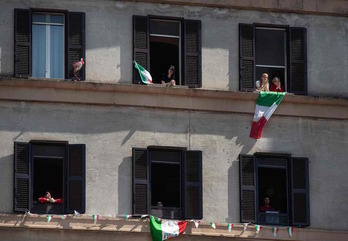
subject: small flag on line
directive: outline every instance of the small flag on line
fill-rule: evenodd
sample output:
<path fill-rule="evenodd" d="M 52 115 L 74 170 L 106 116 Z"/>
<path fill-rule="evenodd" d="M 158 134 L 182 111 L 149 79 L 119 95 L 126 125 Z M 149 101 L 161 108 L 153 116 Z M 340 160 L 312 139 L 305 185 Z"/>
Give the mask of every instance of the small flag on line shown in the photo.
<path fill-rule="evenodd" d="M 256 228 L 256 233 L 258 234 L 261 230 L 262 226 L 261 225 L 257 225 L 255 226 Z"/>
<path fill-rule="evenodd" d="M 211 222 L 210 225 L 213 229 L 216 229 L 216 223 Z"/>
<path fill-rule="evenodd" d="M 135 68 L 138 69 L 139 73 L 141 79 L 144 84 L 153 84 L 152 79 L 152 77 L 150 73 L 144 68 L 135 61 L 134 60 Z"/>
<path fill-rule="evenodd" d="M 79 217 L 81 216 L 81 214 L 75 210 L 74 211 L 74 216 Z"/>
<path fill-rule="evenodd" d="M 62 215 L 60 216 L 62 220 L 65 220 L 67 217 L 67 215 Z"/>
<path fill-rule="evenodd" d="M 276 237 L 277 236 L 278 228 L 279 227 L 273 227 L 272 229 L 274 237 Z"/>
<path fill-rule="evenodd" d="M 196 229 L 198 228 L 200 224 L 200 220 L 194 220 L 194 222 Z"/>
<path fill-rule="evenodd" d="M 249 223 L 245 223 L 243 224 L 244 228 L 244 231 L 246 231 L 249 225 Z"/>
<path fill-rule="evenodd" d="M 293 227 L 288 227 L 288 232 L 290 237 L 292 237 L 293 231 Z"/>
<path fill-rule="evenodd" d="M 47 215 L 47 222 L 50 222 L 53 217 L 52 215 Z"/>
<path fill-rule="evenodd" d="M 92 216 L 94 224 L 96 224 L 99 218 L 99 217 L 98 213 L 97 215 L 93 214 Z"/>
<path fill-rule="evenodd" d="M 233 228 L 234 224 L 232 223 L 228 223 L 227 225 L 228 229 L 228 233 L 229 231 L 230 233 Z"/>

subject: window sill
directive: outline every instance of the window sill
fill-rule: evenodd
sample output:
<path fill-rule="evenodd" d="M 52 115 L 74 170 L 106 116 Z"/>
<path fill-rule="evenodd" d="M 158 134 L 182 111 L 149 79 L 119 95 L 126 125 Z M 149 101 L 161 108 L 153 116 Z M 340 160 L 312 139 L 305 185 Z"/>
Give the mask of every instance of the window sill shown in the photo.
<path fill-rule="evenodd" d="M 51 80 L 49 81 L 34 79 L 1 78 L 0 81 L 0 100 L 13 101 L 23 101 L 80 104 L 143 107 L 215 112 L 232 113 L 254 114 L 256 100 L 259 93 L 233 91 L 215 90 L 201 88 L 197 89 L 188 88 L 185 86 L 166 87 L 162 85 L 153 85 L 149 86 L 130 84 L 111 84 L 90 82 L 86 81 L 78 82 L 74 82 L 69 80 L 57 81 Z M 273 115 L 278 116 L 286 116 L 331 119 L 348 120 L 348 100 L 339 98 L 301 96 L 289 94 L 285 96 L 280 106 Z"/>

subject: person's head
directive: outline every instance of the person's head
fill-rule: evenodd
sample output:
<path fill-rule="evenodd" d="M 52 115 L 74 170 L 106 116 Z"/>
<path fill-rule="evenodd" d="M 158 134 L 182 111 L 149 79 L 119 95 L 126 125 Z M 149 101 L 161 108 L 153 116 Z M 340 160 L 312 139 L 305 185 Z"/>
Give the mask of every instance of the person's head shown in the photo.
<path fill-rule="evenodd" d="M 265 84 L 263 83 L 268 83 L 268 74 L 267 73 L 263 73 L 261 76 L 262 83 Z"/>
<path fill-rule="evenodd" d="M 266 196 L 264 199 L 264 203 L 265 205 L 269 205 L 270 203 L 270 197 Z"/>
<path fill-rule="evenodd" d="M 171 65 L 168 70 L 168 75 L 170 75 L 173 80 L 175 76 L 175 67 L 172 65 Z"/>
<path fill-rule="evenodd" d="M 272 79 L 272 83 L 277 86 L 279 86 L 281 82 L 280 81 L 279 77 L 275 77 Z"/>
<path fill-rule="evenodd" d="M 51 198 L 51 196 L 50 192 L 47 191 L 45 195 L 45 198 Z"/>

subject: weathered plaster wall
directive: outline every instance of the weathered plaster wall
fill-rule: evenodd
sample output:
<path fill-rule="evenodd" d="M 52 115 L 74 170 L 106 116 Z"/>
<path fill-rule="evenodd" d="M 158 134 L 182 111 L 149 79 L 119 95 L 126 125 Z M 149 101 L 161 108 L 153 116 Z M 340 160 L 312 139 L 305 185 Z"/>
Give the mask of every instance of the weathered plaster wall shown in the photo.
<path fill-rule="evenodd" d="M 277 13 L 273 12 L 238 10 L 223 8 L 214 8 L 128 2 L 110 1 L 54 1 L 0 1 L 0 35 L 0 75 L 13 75 L 13 8 L 35 8 L 66 9 L 72 11 L 82 11 L 86 13 L 86 76 L 88 81 L 115 83 L 131 83 L 132 77 L 132 15 L 156 15 L 182 17 L 190 19 L 198 19 L 202 21 L 202 72 L 203 88 L 238 90 L 239 86 L 239 43 L 238 23 L 264 23 L 281 24 L 299 27 L 306 27 L 308 36 L 308 95 L 348 97 L 348 85 L 346 84 L 348 77 L 348 19 L 344 17 L 321 16 L 297 14 Z"/>
<path fill-rule="evenodd" d="M 309 157 L 310 163 L 310 192 L 311 228 L 333 229 L 346 230 L 347 224 L 348 181 L 347 176 L 346 148 L 348 141 L 348 125 L 347 121 L 321 120 L 274 116 L 265 127 L 262 140 L 256 141 L 248 137 L 252 116 L 251 114 L 230 114 L 189 111 L 149 109 L 124 107 L 107 107 L 82 105 L 46 104 L 19 102 L 4 102 L 0 103 L 0 181 L 1 185 L 0 200 L 0 212 L 13 212 L 13 141 L 28 141 L 36 139 L 51 140 L 64 140 L 70 143 L 85 143 L 87 147 L 86 182 L 86 209 L 88 214 L 97 213 L 104 216 L 131 213 L 131 147 L 145 147 L 149 145 L 182 146 L 203 151 L 203 212 L 205 221 L 228 222 L 239 222 L 239 166 L 238 155 L 257 152 L 269 152 L 290 153 L 295 156 Z"/>

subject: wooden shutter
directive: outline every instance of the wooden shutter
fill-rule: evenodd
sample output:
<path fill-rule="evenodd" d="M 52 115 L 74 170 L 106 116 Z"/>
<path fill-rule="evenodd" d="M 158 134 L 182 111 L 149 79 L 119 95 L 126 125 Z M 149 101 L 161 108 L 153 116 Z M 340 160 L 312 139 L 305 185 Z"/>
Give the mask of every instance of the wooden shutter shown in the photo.
<path fill-rule="evenodd" d="M 133 16 L 133 60 L 134 60 L 144 68 L 148 71 L 150 72 L 150 62 L 149 39 L 149 22 L 148 17 L 144 16 Z M 140 84 L 142 83 L 138 70 L 134 68 L 134 64 L 132 62 L 133 76 L 133 83 L 136 84 Z"/>
<path fill-rule="evenodd" d="M 25 212 L 29 211 L 31 203 L 30 197 L 31 175 L 31 170 L 29 154 L 29 144 L 25 143 L 15 142 L 14 145 L 14 203 L 14 212 L 21 211 Z"/>
<path fill-rule="evenodd" d="M 239 24 L 239 57 L 240 55 L 239 68 L 240 90 L 243 91 L 253 91 L 255 88 L 255 36 L 255 32 L 253 24 Z"/>
<path fill-rule="evenodd" d="M 203 215 L 202 186 L 202 151 L 186 151 L 186 154 L 184 166 L 184 193 L 184 219 L 203 219 Z"/>
<path fill-rule="evenodd" d="M 85 159 L 86 153 L 86 146 L 83 144 L 69 144 L 69 155 L 67 169 L 67 195 L 66 193 L 67 201 L 67 213 L 74 213 L 74 209 L 80 213 L 85 213 L 85 169 L 86 163 Z"/>
<path fill-rule="evenodd" d="M 307 95 L 307 47 L 306 28 L 301 28 L 294 27 L 290 28 L 290 32 L 289 36 L 290 40 L 290 79 L 288 88 L 290 92 L 297 94 L 302 94 Z"/>
<path fill-rule="evenodd" d="M 65 60 L 66 65 L 65 70 L 66 79 L 70 79 L 75 78 L 73 71 L 73 62 L 81 60 L 79 59 L 84 58 L 85 64 L 80 71 L 76 74 L 81 80 L 85 80 L 86 66 L 85 42 L 85 13 L 81 12 L 68 12 L 66 16 L 66 52 L 65 57 L 66 55 L 66 62 Z"/>
<path fill-rule="evenodd" d="M 310 212 L 309 203 L 309 182 L 308 178 L 309 173 L 308 168 L 308 158 L 291 158 L 291 191 L 292 199 L 291 203 L 292 207 L 292 216 L 291 220 L 293 226 L 310 226 L 310 221 L 309 210 Z"/>
<path fill-rule="evenodd" d="M 147 155 L 147 149 L 139 148 L 132 148 L 132 179 L 133 183 L 132 188 L 132 211 L 134 215 L 148 214 L 149 212 L 149 168 Z"/>
<path fill-rule="evenodd" d="M 202 81 L 201 58 L 201 21 L 197 20 L 185 20 L 184 23 L 184 64 L 184 82 L 186 86 L 193 87 L 202 87 Z"/>
<path fill-rule="evenodd" d="M 256 223 L 256 172 L 255 161 L 254 156 L 250 155 L 240 155 L 240 219 L 242 223 L 252 222 Z"/>
<path fill-rule="evenodd" d="M 26 9 L 15 9 L 14 12 L 14 42 L 14 77 L 27 77 L 31 76 L 31 11 Z"/>

